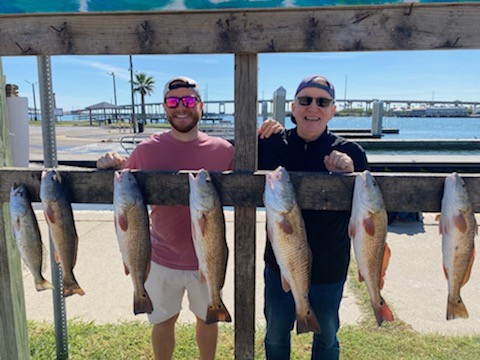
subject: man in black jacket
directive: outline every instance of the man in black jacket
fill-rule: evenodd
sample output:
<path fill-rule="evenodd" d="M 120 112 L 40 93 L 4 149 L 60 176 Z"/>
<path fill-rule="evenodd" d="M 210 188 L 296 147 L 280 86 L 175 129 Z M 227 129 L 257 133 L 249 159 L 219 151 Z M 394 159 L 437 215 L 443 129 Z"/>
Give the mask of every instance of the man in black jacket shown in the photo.
<path fill-rule="evenodd" d="M 298 85 L 292 107 L 292 121 L 298 126 L 266 139 L 259 139 L 259 169 L 272 170 L 280 165 L 291 171 L 311 171 L 344 173 L 369 169 L 364 150 L 356 143 L 348 141 L 329 132 L 327 124 L 336 112 L 334 87 L 324 76 L 315 75 L 306 78 Z M 314 334 L 313 340 L 312 359 L 338 359 L 340 349 L 337 337 L 339 322 L 338 312 L 350 259 L 350 240 L 348 236 L 349 211 L 330 211 L 302 210 L 309 245 L 313 256 L 309 299 L 321 328 L 321 334 Z M 265 256 L 265 313 L 267 324 L 265 343 L 266 355 L 269 360 L 290 359 L 290 332 L 293 328 L 295 320 L 295 305 L 291 292 L 286 293 L 282 288 L 279 268 L 269 241 L 267 241 Z"/>

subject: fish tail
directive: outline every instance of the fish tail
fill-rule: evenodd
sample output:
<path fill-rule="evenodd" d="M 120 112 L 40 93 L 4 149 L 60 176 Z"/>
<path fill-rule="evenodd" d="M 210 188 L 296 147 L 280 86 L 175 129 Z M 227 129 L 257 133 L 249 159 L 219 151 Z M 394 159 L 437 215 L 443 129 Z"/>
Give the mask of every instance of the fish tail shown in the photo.
<path fill-rule="evenodd" d="M 134 297 L 134 314 L 136 315 L 142 313 L 147 313 L 149 314 L 153 312 L 153 305 L 149 296 L 145 289 L 144 288 L 142 292 L 135 292 Z"/>
<path fill-rule="evenodd" d="M 218 322 L 218 321 L 231 322 L 231 317 L 227 309 L 222 300 L 223 299 L 219 299 L 218 305 L 214 305 L 213 303 L 209 304 L 208 308 L 205 322 L 207 323 L 205 324 L 212 324 Z"/>
<path fill-rule="evenodd" d="M 35 283 L 35 287 L 37 291 L 41 291 L 49 289 L 53 289 L 54 288 L 52 284 L 47 280 L 46 279 L 42 279 L 41 281 Z"/>
<path fill-rule="evenodd" d="M 309 310 L 305 316 L 301 317 L 297 315 L 296 319 L 297 323 L 296 329 L 298 334 L 304 333 L 312 331 L 317 334 L 321 333 L 321 331 L 320 326 L 316 317 L 313 311 Z"/>
<path fill-rule="evenodd" d="M 447 320 L 450 320 L 458 318 L 462 318 L 467 319 L 469 316 L 467 309 L 460 296 L 455 300 L 449 296 L 447 306 Z"/>
<path fill-rule="evenodd" d="M 394 317 L 393 314 L 387 304 L 383 298 L 379 298 L 381 299 L 380 304 L 379 306 L 375 306 L 374 308 L 374 312 L 377 322 L 378 326 L 382 326 L 380 325 L 385 321 L 390 321 L 388 322 L 394 321 Z"/>
<path fill-rule="evenodd" d="M 72 295 L 77 294 L 81 296 L 85 295 L 85 293 L 78 284 L 75 280 L 72 282 L 68 283 L 64 282 L 64 293 L 63 291 L 64 297 L 67 297 Z"/>

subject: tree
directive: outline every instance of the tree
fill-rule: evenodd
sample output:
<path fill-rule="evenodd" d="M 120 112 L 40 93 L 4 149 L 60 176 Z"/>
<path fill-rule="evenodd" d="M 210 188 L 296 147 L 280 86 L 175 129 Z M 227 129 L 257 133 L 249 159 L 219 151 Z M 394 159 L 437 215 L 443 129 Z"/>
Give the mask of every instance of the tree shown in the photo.
<path fill-rule="evenodd" d="M 143 125 L 146 124 L 145 98 L 145 94 L 146 95 L 150 96 L 154 89 L 155 80 L 150 76 L 148 76 L 144 73 L 136 73 L 135 78 L 133 82 L 134 87 L 133 91 L 140 93 L 141 97 L 141 117 L 142 121 L 139 125 L 139 132 L 143 132 Z"/>

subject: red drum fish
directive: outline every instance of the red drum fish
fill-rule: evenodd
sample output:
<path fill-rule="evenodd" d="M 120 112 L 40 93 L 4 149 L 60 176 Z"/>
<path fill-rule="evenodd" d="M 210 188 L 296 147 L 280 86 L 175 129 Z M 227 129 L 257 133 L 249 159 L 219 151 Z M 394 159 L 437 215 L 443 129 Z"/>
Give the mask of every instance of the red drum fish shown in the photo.
<path fill-rule="evenodd" d="M 393 321 L 394 319 L 392 312 L 385 301 L 382 297 L 380 291 L 383 287 L 385 274 L 389 261 L 391 252 L 386 242 L 388 227 L 387 215 L 381 191 L 374 178 L 368 170 L 366 170 L 356 175 L 352 204 L 351 216 L 349 224 L 349 235 L 352 241 L 359 274 L 360 281 L 365 281 L 374 313 L 379 326 L 385 321 Z"/>
<path fill-rule="evenodd" d="M 283 291 L 287 292 L 291 290 L 296 308 L 296 329 L 298 334 L 312 331 L 319 334 L 321 330 L 314 312 L 311 307 L 308 297 L 310 286 L 312 255 L 307 239 L 305 227 L 302 215 L 297 203 L 294 189 L 290 181 L 290 177 L 286 169 L 280 166 L 276 170 L 267 172 L 264 196 L 264 204 L 266 209 L 267 231 L 281 274 Z"/>
<path fill-rule="evenodd" d="M 478 231 L 478 227 L 475 218 L 472 204 L 469 198 L 465 183 L 461 177 L 456 173 L 452 173 L 445 178 L 444 189 L 441 207 L 441 215 L 439 227 L 442 239 L 443 264 L 445 275 L 448 281 L 448 287 L 447 320 L 459 318 L 468 318 L 468 313 L 460 294 L 461 287 L 467 283 L 469 279 L 475 255 L 474 244 L 474 238 Z"/>
<path fill-rule="evenodd" d="M 64 297 L 75 294 L 84 295 L 85 293 L 78 284 L 73 273 L 77 258 L 78 238 L 74 220 L 72 208 L 62 184 L 61 178 L 58 172 L 54 170 L 42 171 L 40 190 L 40 197 L 42 202 L 46 220 L 55 250 L 55 258 L 61 265 L 63 276 Z"/>
<path fill-rule="evenodd" d="M 189 178 L 190 193 L 189 200 L 192 229 L 192 235 L 195 251 L 199 265 L 199 271 L 201 282 L 206 284 L 208 291 L 208 299 L 209 303 L 206 316 L 206 324 L 215 323 L 219 321 L 231 322 L 231 317 L 221 297 L 221 290 L 224 286 L 228 256 L 228 249 L 226 241 L 224 216 L 221 204 L 217 193 L 213 185 L 208 171 L 201 169 L 196 176 L 190 173 Z"/>
<path fill-rule="evenodd" d="M 120 250 L 121 252 L 126 274 L 131 276 L 134 288 L 134 314 L 145 313 L 151 313 L 154 309 L 150 298 L 144 286 L 150 270 L 151 246 L 148 211 L 137 182 L 133 174 L 127 170 L 121 171 L 116 171 L 114 175 L 114 207 L 115 227 Z"/>
<path fill-rule="evenodd" d="M 36 291 L 40 291 L 53 288 L 52 284 L 44 278 L 42 274 L 45 267 L 45 248 L 41 239 L 41 235 L 36 217 L 32 207 L 28 191 L 23 183 L 17 187 L 12 186 L 10 194 L 10 210 L 12 229 L 13 235 L 15 239 L 18 250 L 23 261 L 29 269 L 34 279 Z"/>

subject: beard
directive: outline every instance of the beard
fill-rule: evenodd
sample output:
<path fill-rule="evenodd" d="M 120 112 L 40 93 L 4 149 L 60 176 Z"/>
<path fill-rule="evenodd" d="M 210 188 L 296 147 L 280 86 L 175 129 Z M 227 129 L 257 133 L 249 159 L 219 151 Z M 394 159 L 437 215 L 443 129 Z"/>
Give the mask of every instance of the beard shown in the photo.
<path fill-rule="evenodd" d="M 173 128 L 179 132 L 183 133 L 187 133 L 191 131 L 198 123 L 200 119 L 200 115 L 196 112 L 192 112 L 194 111 L 188 113 L 188 114 L 190 118 L 187 122 L 187 120 L 178 120 L 175 116 L 175 114 L 171 114 L 173 115 L 167 117 L 167 119 L 170 124 Z"/>

